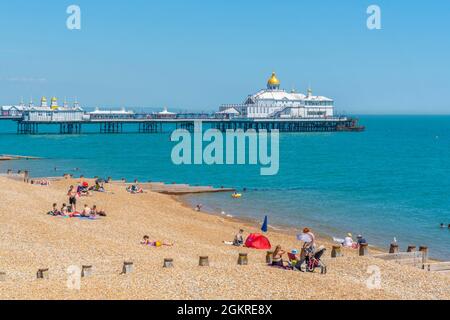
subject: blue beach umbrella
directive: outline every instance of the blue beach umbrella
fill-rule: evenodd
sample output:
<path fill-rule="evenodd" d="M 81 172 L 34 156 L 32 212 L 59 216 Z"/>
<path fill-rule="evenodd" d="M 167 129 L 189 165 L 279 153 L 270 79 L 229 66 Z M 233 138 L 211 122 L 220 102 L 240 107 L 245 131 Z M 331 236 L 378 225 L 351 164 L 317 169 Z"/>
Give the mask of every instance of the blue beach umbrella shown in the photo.
<path fill-rule="evenodd" d="M 265 234 L 268 230 L 268 216 L 265 216 L 265 218 L 261 229 Z"/>

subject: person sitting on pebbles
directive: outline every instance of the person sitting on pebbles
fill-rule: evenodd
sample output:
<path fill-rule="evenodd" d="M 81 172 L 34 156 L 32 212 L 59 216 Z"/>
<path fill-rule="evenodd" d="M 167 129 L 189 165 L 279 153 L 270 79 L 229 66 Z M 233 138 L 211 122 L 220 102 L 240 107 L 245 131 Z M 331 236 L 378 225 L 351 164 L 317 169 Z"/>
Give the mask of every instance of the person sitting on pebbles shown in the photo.
<path fill-rule="evenodd" d="M 61 213 L 58 209 L 57 207 L 57 203 L 54 203 L 52 207 L 52 210 L 48 212 L 48 215 L 57 216 L 61 215 Z"/>

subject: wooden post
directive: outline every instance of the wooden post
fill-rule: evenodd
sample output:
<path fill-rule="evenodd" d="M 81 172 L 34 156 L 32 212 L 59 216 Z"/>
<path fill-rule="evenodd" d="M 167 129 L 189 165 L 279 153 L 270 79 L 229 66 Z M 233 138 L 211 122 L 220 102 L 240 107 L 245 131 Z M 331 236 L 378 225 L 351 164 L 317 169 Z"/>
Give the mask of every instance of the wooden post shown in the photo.
<path fill-rule="evenodd" d="M 2 282 L 6 281 L 6 273 L 4 272 L 0 272 L 0 282 Z"/>
<path fill-rule="evenodd" d="M 24 170 L 24 182 L 27 183 L 29 182 L 29 173 L 27 169 L 25 172 Z"/>
<path fill-rule="evenodd" d="M 82 267 L 82 271 L 81 276 L 83 277 L 87 277 L 91 276 L 93 271 L 92 270 L 92 266 L 90 265 L 83 265 Z"/>
<path fill-rule="evenodd" d="M 248 254 L 246 253 L 239 253 L 238 261 L 238 265 L 248 265 Z"/>
<path fill-rule="evenodd" d="M 267 251 L 266 256 L 266 263 L 268 264 L 272 264 L 273 254 L 275 252 L 269 251 Z"/>
<path fill-rule="evenodd" d="M 128 274 L 132 272 L 133 272 L 133 262 L 124 262 L 122 272 L 122 274 Z"/>
<path fill-rule="evenodd" d="M 327 266 L 323 265 L 319 268 L 321 268 L 321 274 L 325 275 L 326 273 L 327 275 Z"/>
<path fill-rule="evenodd" d="M 163 267 L 166 268 L 173 268 L 173 259 L 169 258 L 165 258 L 167 259 L 164 259 L 164 263 Z"/>
<path fill-rule="evenodd" d="M 399 251 L 399 247 L 397 243 L 391 243 L 389 253 L 391 254 L 398 253 Z"/>
<path fill-rule="evenodd" d="M 341 246 L 340 245 L 338 246 L 339 245 L 334 245 L 332 248 L 331 257 L 334 258 L 342 257 L 343 255 L 341 250 Z"/>
<path fill-rule="evenodd" d="M 37 279 L 49 279 L 49 269 L 39 269 L 37 272 Z"/>
<path fill-rule="evenodd" d="M 408 245 L 407 252 L 409 253 L 417 251 L 416 250 L 416 246 L 412 245 L 410 245 L 409 247 Z"/>
<path fill-rule="evenodd" d="M 364 244 L 360 244 L 359 249 L 359 256 L 365 256 L 369 255 L 368 246 L 368 244 L 366 243 L 362 243 Z"/>
<path fill-rule="evenodd" d="M 428 247 L 426 246 L 420 246 L 419 249 L 420 253 L 421 251 L 423 255 L 423 263 L 426 263 L 428 259 Z"/>
<path fill-rule="evenodd" d="M 209 260 L 208 256 L 200 256 L 199 261 L 199 266 L 206 267 L 204 266 L 209 266 Z"/>

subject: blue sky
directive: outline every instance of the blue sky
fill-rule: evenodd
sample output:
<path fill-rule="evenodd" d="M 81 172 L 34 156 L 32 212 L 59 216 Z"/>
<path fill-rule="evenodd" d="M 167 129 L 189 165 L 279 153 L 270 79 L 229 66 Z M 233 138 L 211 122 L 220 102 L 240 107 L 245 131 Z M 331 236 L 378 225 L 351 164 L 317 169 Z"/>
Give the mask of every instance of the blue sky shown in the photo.
<path fill-rule="evenodd" d="M 91 107 L 167 107 L 188 110 L 214 110 L 222 103 L 242 102 L 247 95 L 263 88 L 272 71 L 276 71 L 285 89 L 305 91 L 310 83 L 315 93 L 335 98 L 338 111 L 361 114 L 450 113 L 450 18 L 450 1 L 379 1 L 350 0 L 240 1 L 199 0 L 193 1 L 105 1 L 96 0 L 50 1 L 0 0 L 0 104 L 17 103 L 22 95 L 27 101 L 31 95 L 36 99 L 43 95 L 72 99 L 76 96 L 83 105 Z M 71 31 L 66 28 L 66 8 L 72 4 L 80 5 L 82 13 L 81 31 Z M 382 30 L 368 30 L 366 26 L 366 8 L 372 4 L 380 5 L 382 14 Z"/>

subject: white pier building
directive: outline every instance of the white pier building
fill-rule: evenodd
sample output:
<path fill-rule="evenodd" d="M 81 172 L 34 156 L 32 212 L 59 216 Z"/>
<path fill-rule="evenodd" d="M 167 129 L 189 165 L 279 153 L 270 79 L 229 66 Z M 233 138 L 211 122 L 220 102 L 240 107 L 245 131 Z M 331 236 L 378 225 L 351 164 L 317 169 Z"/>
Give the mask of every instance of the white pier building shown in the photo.
<path fill-rule="evenodd" d="M 316 96 L 312 94 L 312 90 L 308 89 L 307 95 L 293 91 L 288 92 L 280 88 L 280 82 L 274 72 L 267 82 L 267 88 L 263 89 L 252 95 L 249 95 L 242 104 L 226 104 L 221 106 L 218 114 L 222 115 L 226 115 L 230 117 L 255 118 L 329 118 L 334 117 L 334 100 L 323 96 Z"/>

